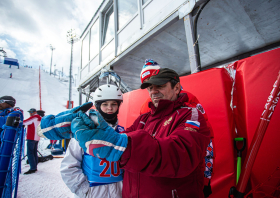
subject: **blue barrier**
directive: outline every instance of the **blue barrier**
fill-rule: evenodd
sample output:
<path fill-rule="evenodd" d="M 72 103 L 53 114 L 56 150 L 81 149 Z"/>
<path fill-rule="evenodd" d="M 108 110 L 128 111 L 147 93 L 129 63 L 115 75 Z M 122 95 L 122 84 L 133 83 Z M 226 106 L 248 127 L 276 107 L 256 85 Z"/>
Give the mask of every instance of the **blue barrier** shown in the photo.
<path fill-rule="evenodd" d="M 4 129 L 2 133 L 1 139 L 0 154 L 0 198 L 12 197 L 16 197 L 17 195 L 18 178 L 19 176 L 21 157 L 20 159 L 22 149 L 23 139 L 23 127 L 22 123 L 23 119 L 22 111 L 14 111 L 9 114 L 6 123 L 2 128 Z"/>

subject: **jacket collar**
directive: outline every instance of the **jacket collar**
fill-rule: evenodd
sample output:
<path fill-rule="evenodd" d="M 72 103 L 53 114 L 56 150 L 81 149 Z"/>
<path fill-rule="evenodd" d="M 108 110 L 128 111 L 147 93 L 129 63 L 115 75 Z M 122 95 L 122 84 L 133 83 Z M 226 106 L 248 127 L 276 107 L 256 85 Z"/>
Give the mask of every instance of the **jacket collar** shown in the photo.
<path fill-rule="evenodd" d="M 167 100 L 163 100 L 163 99 L 159 101 L 157 109 L 152 102 L 149 102 L 149 106 L 151 109 L 151 115 L 156 117 L 160 116 L 164 116 L 170 114 L 181 107 L 182 106 L 184 106 L 184 103 L 188 101 L 188 95 L 185 93 L 181 93 L 177 99 L 178 100 L 173 101 Z"/>

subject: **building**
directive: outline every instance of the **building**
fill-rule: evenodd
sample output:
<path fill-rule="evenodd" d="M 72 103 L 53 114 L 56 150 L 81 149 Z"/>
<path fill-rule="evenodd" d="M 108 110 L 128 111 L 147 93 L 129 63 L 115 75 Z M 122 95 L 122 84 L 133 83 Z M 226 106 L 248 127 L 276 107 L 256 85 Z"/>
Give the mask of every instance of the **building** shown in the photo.
<path fill-rule="evenodd" d="M 121 77 L 122 81 L 133 90 L 138 89 L 141 83 L 139 76 L 145 59 L 151 58 L 158 62 L 162 67 L 168 67 L 175 70 L 181 76 L 186 75 L 210 68 L 225 65 L 240 59 L 279 47 L 280 43 L 280 0 L 267 1 L 263 0 L 251 0 L 247 1 L 235 0 L 132 0 L 104 0 L 81 35 L 81 61 L 79 79 L 80 103 L 83 93 L 94 91 L 98 85 L 97 79 L 102 68 L 112 69 Z"/>

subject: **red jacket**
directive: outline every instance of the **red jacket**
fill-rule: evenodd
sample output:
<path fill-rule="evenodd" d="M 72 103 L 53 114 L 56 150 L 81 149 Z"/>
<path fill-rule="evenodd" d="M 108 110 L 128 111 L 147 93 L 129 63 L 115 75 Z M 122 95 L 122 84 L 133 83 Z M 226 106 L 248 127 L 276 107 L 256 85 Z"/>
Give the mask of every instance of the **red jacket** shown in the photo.
<path fill-rule="evenodd" d="M 27 135 L 26 139 L 29 140 L 34 140 L 39 141 L 40 139 L 41 138 L 37 135 L 36 130 L 38 126 L 39 125 L 42 118 L 37 114 L 35 115 L 34 115 L 23 121 L 23 125 L 27 126 Z"/>
<path fill-rule="evenodd" d="M 208 145 L 207 150 L 208 152 L 206 153 L 205 162 L 206 166 L 205 172 L 204 185 L 207 186 L 208 186 L 209 182 L 209 180 L 213 174 L 214 173 L 213 170 L 215 155 L 215 149 L 213 153 L 214 139 L 214 135 L 213 130 L 209 121 L 208 122 L 208 117 L 204 109 L 196 97 L 192 93 L 185 91 L 181 91 L 181 93 L 183 93 L 187 94 L 188 98 L 185 103 L 187 103 L 185 104 L 192 107 L 196 107 L 203 115 L 206 121 L 208 127 L 211 133 L 211 143 Z M 151 110 L 148 104 L 151 102 L 151 98 L 148 98 L 142 105 L 140 111 L 140 115 L 151 111 Z M 210 159 L 211 163 L 209 164 L 208 162 Z"/>
<path fill-rule="evenodd" d="M 121 158 L 120 165 L 125 171 L 123 185 L 123 198 L 134 197 L 144 198 L 151 197 L 172 198 L 172 193 L 176 198 L 176 194 L 180 197 L 188 197 L 203 198 L 204 164 L 205 151 L 210 139 L 210 132 L 208 128 L 204 117 L 196 108 L 188 107 L 185 103 L 188 99 L 187 94 L 181 94 L 179 98 L 175 101 L 164 100 L 160 100 L 157 108 L 150 102 L 151 111 L 138 117 L 132 126 L 127 129 L 126 132 L 129 138 L 129 144 Z M 199 127 L 189 124 L 193 122 L 198 123 Z"/>

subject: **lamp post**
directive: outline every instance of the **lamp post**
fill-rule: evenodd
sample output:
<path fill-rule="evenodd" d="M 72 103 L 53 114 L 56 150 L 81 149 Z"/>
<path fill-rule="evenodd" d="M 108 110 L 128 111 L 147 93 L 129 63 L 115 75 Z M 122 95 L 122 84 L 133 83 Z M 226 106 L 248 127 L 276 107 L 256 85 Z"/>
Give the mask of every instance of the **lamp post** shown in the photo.
<path fill-rule="evenodd" d="M 54 71 L 53 74 L 55 78 L 56 72 L 56 64 L 54 64 Z"/>
<path fill-rule="evenodd" d="M 70 63 L 69 80 L 69 104 L 68 109 L 71 109 L 72 107 L 71 98 L 72 92 L 71 94 L 72 90 L 72 67 L 73 51 L 73 46 L 74 42 L 78 41 L 78 37 L 77 39 L 75 31 L 76 30 L 72 29 L 68 31 L 67 32 L 67 40 L 69 44 L 70 42 L 71 46 L 71 54 Z"/>
<path fill-rule="evenodd" d="M 77 74 L 75 74 L 75 88 L 76 86 Z"/>
<path fill-rule="evenodd" d="M 55 50 L 55 49 L 50 43 L 50 48 L 52 52 L 51 54 L 51 58 L 50 69 L 50 75 L 51 75 L 52 61 L 53 54 L 53 50 Z"/>
<path fill-rule="evenodd" d="M 61 71 L 58 71 L 59 75 L 59 79 L 60 81 L 60 77 Z"/>

